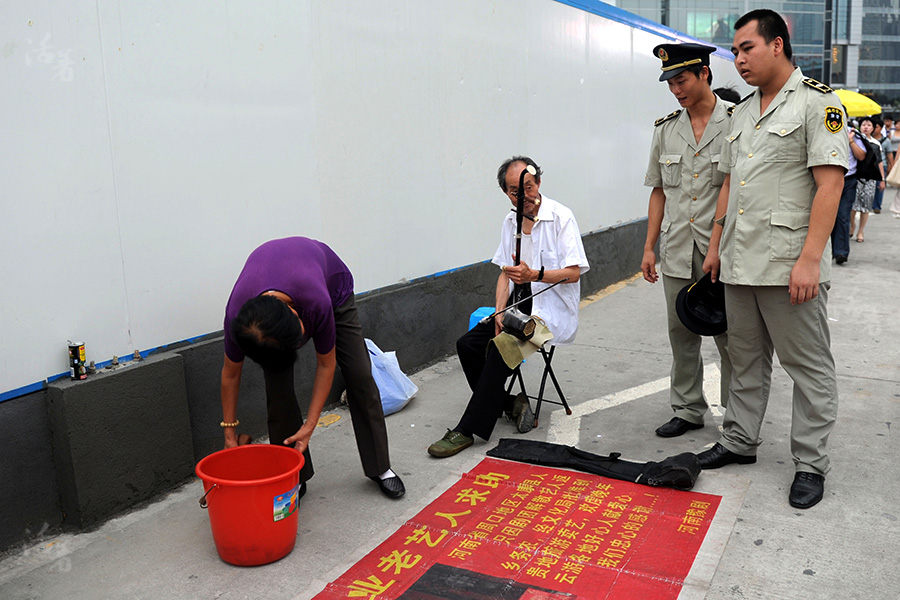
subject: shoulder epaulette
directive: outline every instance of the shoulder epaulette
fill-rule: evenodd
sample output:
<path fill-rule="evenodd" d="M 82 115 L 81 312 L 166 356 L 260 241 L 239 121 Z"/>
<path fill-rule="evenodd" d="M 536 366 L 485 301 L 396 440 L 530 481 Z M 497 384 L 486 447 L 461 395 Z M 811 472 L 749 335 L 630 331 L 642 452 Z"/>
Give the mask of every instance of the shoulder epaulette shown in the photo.
<path fill-rule="evenodd" d="M 834 91 L 827 85 L 816 80 L 812 78 L 807 77 L 802 80 L 803 83 L 813 88 L 822 93 L 829 93 Z"/>
<path fill-rule="evenodd" d="M 682 109 L 679 109 L 665 116 L 658 119 L 654 122 L 654 126 L 658 126 L 665 122 L 677 117 L 682 111 Z"/>
<path fill-rule="evenodd" d="M 752 92 L 741 99 L 733 105 L 727 108 L 727 115 L 732 116 L 737 106 L 744 102 L 752 96 L 754 96 Z"/>

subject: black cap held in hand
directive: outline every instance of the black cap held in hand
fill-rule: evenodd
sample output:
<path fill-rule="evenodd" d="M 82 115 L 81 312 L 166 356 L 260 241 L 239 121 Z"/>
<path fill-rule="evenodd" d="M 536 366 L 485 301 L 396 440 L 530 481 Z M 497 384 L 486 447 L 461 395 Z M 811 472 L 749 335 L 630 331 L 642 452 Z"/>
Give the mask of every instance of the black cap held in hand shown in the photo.
<path fill-rule="evenodd" d="M 686 328 L 697 335 L 708 336 L 720 335 L 726 332 L 727 326 L 724 296 L 724 284 L 718 279 L 714 284 L 711 280 L 711 276 L 708 272 L 704 277 L 692 284 L 687 285 L 679 291 L 675 306 L 677 315 Z"/>

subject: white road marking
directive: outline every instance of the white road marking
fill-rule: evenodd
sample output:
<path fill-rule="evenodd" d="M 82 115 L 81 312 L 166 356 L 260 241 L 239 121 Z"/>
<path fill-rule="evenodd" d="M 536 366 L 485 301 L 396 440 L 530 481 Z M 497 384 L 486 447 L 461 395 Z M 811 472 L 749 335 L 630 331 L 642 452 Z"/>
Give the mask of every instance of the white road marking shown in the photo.
<path fill-rule="evenodd" d="M 578 444 L 582 417 L 666 390 L 669 386 L 669 376 L 588 401 L 572 407 L 572 415 L 568 415 L 561 409 L 552 411 L 548 433 L 548 442 L 574 446 Z M 717 364 L 704 365 L 704 392 L 715 420 L 720 421 L 724 411 L 720 404 L 720 371 Z"/>
<path fill-rule="evenodd" d="M 724 415 L 724 409 L 721 405 L 720 390 L 720 384 L 721 374 L 718 365 L 714 364 L 704 365 L 704 383 L 703 387 L 707 402 L 714 417 L 721 419 Z"/>

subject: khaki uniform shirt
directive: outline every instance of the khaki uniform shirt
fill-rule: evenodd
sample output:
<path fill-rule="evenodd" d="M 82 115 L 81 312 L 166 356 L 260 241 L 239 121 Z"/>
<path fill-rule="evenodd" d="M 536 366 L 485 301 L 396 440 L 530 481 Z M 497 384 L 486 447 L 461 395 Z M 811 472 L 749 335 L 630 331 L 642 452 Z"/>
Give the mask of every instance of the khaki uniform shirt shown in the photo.
<path fill-rule="evenodd" d="M 727 214 L 720 244 L 721 278 L 727 284 L 764 286 L 771 285 L 788 286 L 791 271 L 806 241 L 812 204 L 817 188 L 810 167 L 826 165 L 848 166 L 849 144 L 842 115 L 835 119 L 835 111 L 840 111 L 841 101 L 829 88 L 813 80 L 805 80 L 819 87 L 806 84 L 798 67 L 761 116 L 759 90 L 736 106 L 731 121 L 732 128 L 722 149 L 720 169 L 731 174 Z M 830 281 L 831 255 L 829 240 L 820 263 L 820 283 Z"/>
<path fill-rule="evenodd" d="M 715 107 L 699 143 L 695 139 L 687 110 L 676 111 L 668 118 L 660 119 L 655 127 L 644 185 L 662 188 L 666 198 L 659 243 L 660 270 L 664 275 L 688 280 L 692 275 L 692 260 L 694 243 L 704 255 L 708 250 L 718 194 L 725 176 L 718 168 L 722 144 L 730 127 L 729 104 L 716 97 Z"/>

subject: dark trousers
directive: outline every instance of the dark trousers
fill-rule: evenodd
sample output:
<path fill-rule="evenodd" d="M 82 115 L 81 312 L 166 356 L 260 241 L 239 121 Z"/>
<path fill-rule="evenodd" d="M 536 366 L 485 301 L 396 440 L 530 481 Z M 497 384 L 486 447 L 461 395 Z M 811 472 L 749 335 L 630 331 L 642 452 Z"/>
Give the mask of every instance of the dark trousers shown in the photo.
<path fill-rule="evenodd" d="M 850 249 L 849 242 L 849 230 L 851 209 L 856 196 L 857 183 L 858 179 L 854 176 L 844 178 L 844 184 L 835 222 L 831 236 L 832 252 L 832 257 L 848 257 Z"/>
<path fill-rule="evenodd" d="M 480 323 L 456 341 L 458 356 L 472 393 L 468 404 L 455 430 L 470 435 L 474 434 L 488 441 L 497 420 L 503 411 L 511 408 L 512 400 L 505 392 L 505 382 L 514 371 L 508 368 L 495 345 L 489 343 L 495 335 L 495 328 L 493 320 L 487 323 Z M 531 304 L 530 300 L 517 307 L 527 314 L 531 314 Z"/>
<path fill-rule="evenodd" d="M 336 360 L 346 384 L 349 407 L 358 450 L 365 475 L 371 477 L 379 476 L 390 468 L 387 436 L 380 394 L 371 373 L 371 361 L 366 347 L 353 296 L 347 302 L 334 310 L 336 329 Z M 284 440 L 298 431 L 304 422 L 295 394 L 293 367 L 279 372 L 265 372 L 268 421 L 268 430 L 271 444 L 283 444 Z M 308 480 L 314 473 L 309 448 L 304 452 L 305 464 L 300 473 L 300 482 Z"/>
<path fill-rule="evenodd" d="M 875 195 L 873 201 L 873 211 L 881 211 L 883 202 L 884 193 L 887 189 L 880 189 L 880 182 L 876 188 Z"/>

